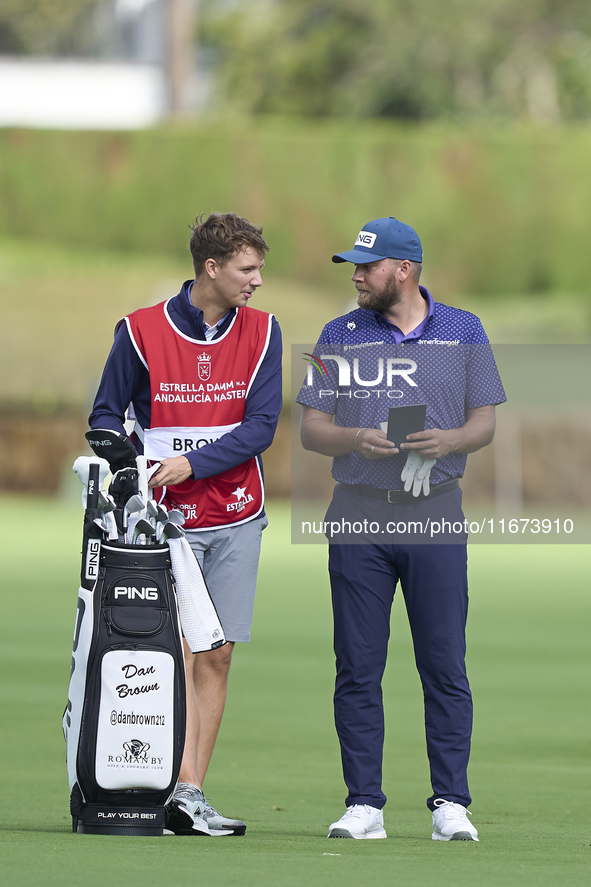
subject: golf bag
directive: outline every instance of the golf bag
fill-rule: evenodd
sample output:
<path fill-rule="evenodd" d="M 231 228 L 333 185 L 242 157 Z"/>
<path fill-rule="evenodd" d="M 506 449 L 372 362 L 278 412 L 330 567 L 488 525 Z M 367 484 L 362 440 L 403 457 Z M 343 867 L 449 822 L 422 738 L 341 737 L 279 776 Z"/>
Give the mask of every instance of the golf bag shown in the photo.
<path fill-rule="evenodd" d="M 145 546 L 105 540 L 95 521 L 98 515 L 98 465 L 90 468 L 84 526 L 82 568 L 75 626 L 69 695 L 63 723 L 67 746 L 67 763 L 71 797 L 70 802 L 73 831 L 98 834 L 162 835 L 165 824 L 165 807 L 176 786 L 184 745 L 185 719 L 185 669 L 176 593 L 168 544 Z"/>

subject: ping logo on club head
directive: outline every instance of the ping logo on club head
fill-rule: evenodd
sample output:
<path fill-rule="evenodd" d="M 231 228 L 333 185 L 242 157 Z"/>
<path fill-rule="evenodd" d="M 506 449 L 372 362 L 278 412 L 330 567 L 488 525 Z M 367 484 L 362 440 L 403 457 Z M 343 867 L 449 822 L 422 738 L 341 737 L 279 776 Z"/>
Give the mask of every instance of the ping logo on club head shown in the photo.
<path fill-rule="evenodd" d="M 373 248 L 377 235 L 376 233 L 373 233 L 363 230 L 359 232 L 355 245 L 356 246 L 361 246 L 365 247 L 369 249 Z"/>

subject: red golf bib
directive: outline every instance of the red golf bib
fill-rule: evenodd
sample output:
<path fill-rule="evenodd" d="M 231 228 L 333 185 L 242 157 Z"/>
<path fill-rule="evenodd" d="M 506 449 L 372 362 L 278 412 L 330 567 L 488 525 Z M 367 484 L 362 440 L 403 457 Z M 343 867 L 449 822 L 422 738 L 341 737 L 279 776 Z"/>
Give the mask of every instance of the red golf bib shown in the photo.
<path fill-rule="evenodd" d="M 175 326 L 167 310 L 167 302 L 131 313 L 126 320 L 131 339 L 150 376 L 151 400 L 151 427 L 144 430 L 144 449 L 148 459 L 157 460 L 185 454 L 191 450 L 207 446 L 239 426 L 244 418 L 246 397 L 269 345 L 272 315 L 250 308 L 239 308 L 230 326 L 220 338 L 205 342 L 188 337 Z M 262 512 L 264 498 L 263 483 L 258 459 L 254 458 L 213 477 L 187 481 L 167 489 L 164 501 L 168 508 L 181 508 L 185 515 L 187 529 L 215 529 L 246 522 Z"/>

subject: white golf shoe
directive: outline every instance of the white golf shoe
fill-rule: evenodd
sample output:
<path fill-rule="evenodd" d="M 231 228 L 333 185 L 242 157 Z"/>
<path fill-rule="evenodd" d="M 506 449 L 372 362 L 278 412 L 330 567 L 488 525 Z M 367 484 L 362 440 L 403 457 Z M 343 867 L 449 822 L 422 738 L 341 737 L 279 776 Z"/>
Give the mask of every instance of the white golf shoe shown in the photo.
<path fill-rule="evenodd" d="M 445 841 L 479 841 L 477 829 L 469 822 L 467 814 L 470 812 L 460 804 L 437 798 L 434 802 L 436 809 L 432 812 L 433 826 L 432 840 Z"/>
<path fill-rule="evenodd" d="M 341 819 L 331 825 L 329 829 L 328 838 L 377 839 L 382 839 L 387 837 L 383 824 L 383 810 L 366 805 L 353 805 L 348 807 Z"/>
<path fill-rule="evenodd" d="M 221 814 L 206 800 L 206 804 L 203 816 L 209 829 L 211 836 L 222 836 L 226 835 L 241 836 L 245 834 L 246 829 L 246 825 L 243 821 L 226 818 Z"/>
<path fill-rule="evenodd" d="M 210 831 L 204 817 L 206 803 L 202 791 L 192 784 L 186 783 L 178 783 L 172 799 L 167 807 L 167 813 L 166 830 L 177 835 L 210 836 Z"/>

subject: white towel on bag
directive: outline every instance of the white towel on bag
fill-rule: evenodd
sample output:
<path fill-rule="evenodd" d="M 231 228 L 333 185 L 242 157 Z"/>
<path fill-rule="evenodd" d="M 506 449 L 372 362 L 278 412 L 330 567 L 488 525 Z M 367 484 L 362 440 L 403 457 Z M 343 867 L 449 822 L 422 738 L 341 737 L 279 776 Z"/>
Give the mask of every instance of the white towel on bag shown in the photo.
<path fill-rule="evenodd" d="M 170 551 L 173 575 L 175 580 L 181 626 L 185 638 L 189 647 L 193 653 L 207 651 L 226 639 L 217 612 L 209 594 L 200 566 L 186 538 L 167 539 Z"/>

